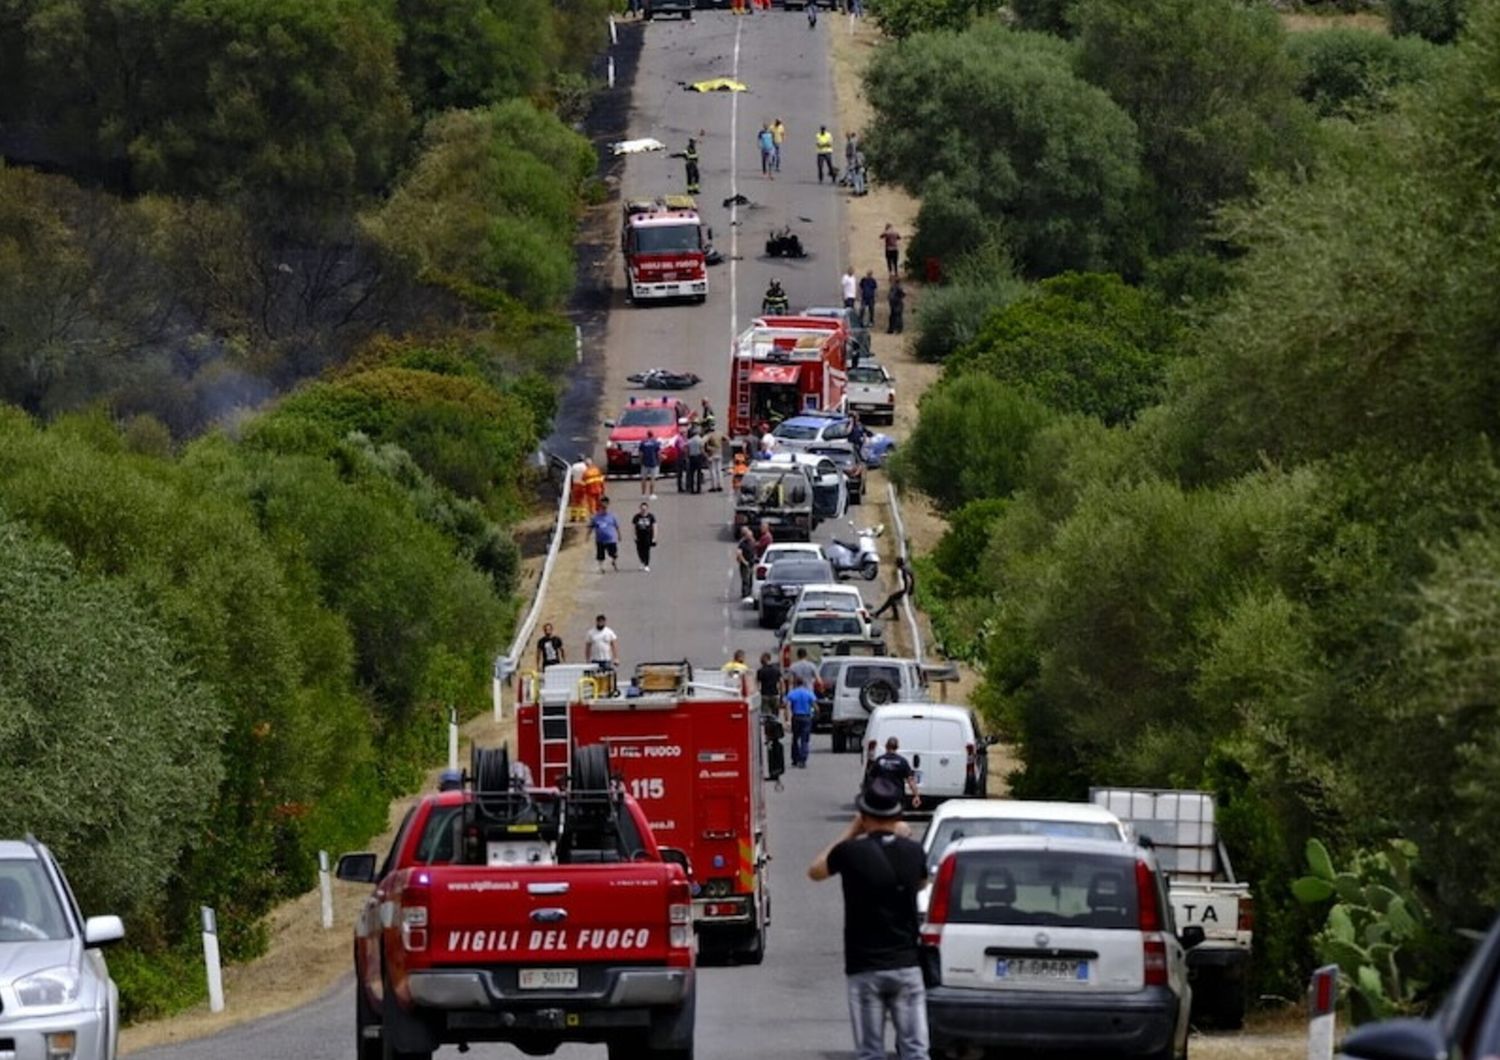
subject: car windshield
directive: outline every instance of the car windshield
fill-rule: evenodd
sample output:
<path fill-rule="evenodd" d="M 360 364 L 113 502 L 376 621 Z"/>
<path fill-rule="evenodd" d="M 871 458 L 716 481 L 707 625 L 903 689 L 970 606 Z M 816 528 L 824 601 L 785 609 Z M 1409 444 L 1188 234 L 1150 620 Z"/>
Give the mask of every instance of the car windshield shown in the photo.
<path fill-rule="evenodd" d="M 815 636 L 860 636 L 863 632 L 858 616 L 838 614 L 836 615 L 808 615 L 800 617 L 795 621 L 792 637 Z"/>
<path fill-rule="evenodd" d="M 59 940 L 69 938 L 71 933 L 59 898 L 39 859 L 0 859 L 0 943 Z"/>
<path fill-rule="evenodd" d="M 1019 926 L 1139 929 L 1139 907 L 1133 861 L 1123 857 L 1055 850 L 966 851 L 959 853 L 949 894 L 949 918 L 951 922 Z"/>
<path fill-rule="evenodd" d="M 677 420 L 673 409 L 662 407 L 633 407 L 625 410 L 618 421 L 618 425 L 624 427 L 644 427 L 675 426 Z"/>
<path fill-rule="evenodd" d="M 670 226 L 643 226 L 635 229 L 635 243 L 637 252 L 647 253 L 694 252 L 701 248 L 699 227 L 695 223 Z"/>
<path fill-rule="evenodd" d="M 848 379 L 849 383 L 873 384 L 880 384 L 885 382 L 884 372 L 879 368 L 865 366 L 867 367 L 856 367 L 848 369 Z"/>
<path fill-rule="evenodd" d="M 846 667 L 843 677 L 844 688 L 861 689 L 865 686 L 878 680 L 884 680 L 899 690 L 902 684 L 900 671 L 898 667 L 891 665 L 852 664 Z"/>
<path fill-rule="evenodd" d="M 832 572 L 826 563 L 799 561 L 782 561 L 774 564 L 768 574 L 768 581 L 786 584 L 809 584 L 831 580 Z"/>
<path fill-rule="evenodd" d="M 858 611 L 862 605 L 862 598 L 856 593 L 839 592 L 827 590 L 809 589 L 802 594 L 800 605 L 805 610 L 831 610 L 853 613 Z"/>
<path fill-rule="evenodd" d="M 929 861 L 936 863 L 950 844 L 964 838 L 1019 835 L 1110 840 L 1119 840 L 1123 838 L 1119 828 L 1107 822 L 1091 822 L 998 818 L 951 818 L 941 822 L 928 833 L 926 845 L 930 853 Z"/>
<path fill-rule="evenodd" d="M 776 437 L 786 440 L 808 440 L 818 438 L 821 424 L 806 424 L 787 421 L 778 425 L 773 432 Z"/>
<path fill-rule="evenodd" d="M 831 461 L 841 468 L 851 466 L 857 462 L 852 449 L 835 446 L 830 447 L 817 447 L 810 450 L 810 452 Z"/>

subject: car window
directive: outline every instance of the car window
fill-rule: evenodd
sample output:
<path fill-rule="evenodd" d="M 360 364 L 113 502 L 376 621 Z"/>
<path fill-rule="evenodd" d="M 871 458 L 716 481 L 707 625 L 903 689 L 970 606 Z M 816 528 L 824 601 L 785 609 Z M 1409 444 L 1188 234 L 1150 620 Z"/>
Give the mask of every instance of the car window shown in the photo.
<path fill-rule="evenodd" d="M 843 439 L 848 437 L 852 426 L 851 421 L 843 420 L 829 424 L 823 433 L 824 439 Z"/>
<path fill-rule="evenodd" d="M 1092 822 L 999 818 L 951 818 L 942 821 L 925 836 L 924 843 L 930 853 L 929 861 L 937 861 L 950 844 L 964 838 L 1017 835 L 1091 839 L 1117 841 L 1123 839 L 1120 828 L 1106 822 Z"/>
<path fill-rule="evenodd" d="M 858 636 L 863 633 L 859 619 L 851 615 L 811 615 L 798 618 L 792 633 L 793 637 L 812 636 Z"/>
<path fill-rule="evenodd" d="M 69 939 L 71 932 L 61 904 L 41 861 L 32 858 L 0 860 L 0 942 L 21 942 Z"/>
<path fill-rule="evenodd" d="M 693 224 L 642 226 L 633 229 L 636 251 L 643 253 L 691 252 L 701 249 L 701 235 L 699 227 Z"/>
<path fill-rule="evenodd" d="M 816 472 L 821 477 L 832 476 L 838 474 L 838 468 L 832 461 L 825 457 L 820 459 L 816 466 Z"/>
<path fill-rule="evenodd" d="M 625 409 L 618 421 L 620 427 L 643 427 L 672 426 L 676 424 L 676 415 L 672 409 L 660 407 L 649 408 L 634 407 Z"/>
<path fill-rule="evenodd" d="M 774 564 L 769 570 L 767 580 L 781 583 L 810 584 L 830 580 L 833 574 L 827 564 L 821 563 L 792 562 L 782 561 Z"/>
<path fill-rule="evenodd" d="M 844 686 L 850 688 L 861 688 L 877 680 L 887 681 L 898 690 L 902 688 L 901 676 L 899 667 L 887 664 L 852 664 L 847 667 L 843 678 Z"/>
<path fill-rule="evenodd" d="M 870 367 L 856 367 L 848 370 L 848 381 L 852 383 L 869 384 L 876 384 L 883 383 L 885 378 L 882 369 Z"/>
<path fill-rule="evenodd" d="M 813 589 L 805 592 L 800 600 L 800 606 L 805 609 L 833 610 L 855 612 L 862 606 L 862 599 L 855 594 Z"/>
<path fill-rule="evenodd" d="M 458 806 L 434 807 L 427 818 L 413 860 L 418 863 L 436 863 L 441 864 L 454 862 L 462 848 L 460 841 L 462 830 L 463 806 Z"/>
<path fill-rule="evenodd" d="M 819 679 L 825 687 L 833 687 L 836 681 L 841 662 L 837 660 L 823 662 L 819 670 Z"/>
<path fill-rule="evenodd" d="M 949 897 L 949 918 L 951 922 L 1022 926 L 1139 929 L 1139 914 L 1134 863 L 1123 857 L 1052 850 L 1048 851 L 971 851 L 958 854 Z"/>
<path fill-rule="evenodd" d="M 773 434 L 779 438 L 789 440 L 806 440 L 818 438 L 818 427 L 814 425 L 793 424 L 789 422 L 784 422 L 775 428 Z"/>

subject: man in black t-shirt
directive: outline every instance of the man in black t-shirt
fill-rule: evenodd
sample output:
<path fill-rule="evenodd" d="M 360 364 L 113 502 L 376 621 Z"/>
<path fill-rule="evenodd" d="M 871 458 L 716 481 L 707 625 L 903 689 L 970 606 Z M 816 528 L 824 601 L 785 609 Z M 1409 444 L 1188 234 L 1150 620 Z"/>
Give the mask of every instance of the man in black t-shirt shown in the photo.
<path fill-rule="evenodd" d="M 553 625 L 547 622 L 543 627 L 543 636 L 538 640 L 536 651 L 538 667 L 542 670 L 565 661 L 565 653 L 562 639 L 555 635 Z"/>
<path fill-rule="evenodd" d="M 807 875 L 816 882 L 837 874 L 841 878 L 845 908 L 844 945 L 847 992 L 857 1060 L 885 1060 L 884 1023 L 888 1012 L 895 1028 L 898 1051 L 903 1060 L 929 1060 L 924 984 L 919 963 L 916 894 L 928 877 L 922 847 L 903 834 L 901 788 L 887 777 L 876 775 L 865 786 L 856 802 L 859 813 L 842 836 L 810 865 Z"/>
<path fill-rule="evenodd" d="M 763 713 L 771 715 L 778 715 L 781 693 L 782 669 L 774 663 L 772 654 L 764 651 L 760 658 L 760 665 L 755 674 L 760 698 L 760 708 Z"/>
<path fill-rule="evenodd" d="M 915 773 L 907 759 L 899 753 L 899 739 L 892 735 L 886 741 L 885 752 L 870 763 L 866 775 L 868 779 L 878 776 L 885 776 L 896 784 L 898 789 L 907 792 L 911 797 L 912 808 L 918 808 L 922 805 Z"/>
<path fill-rule="evenodd" d="M 637 514 L 632 517 L 637 555 L 644 571 L 650 573 L 651 553 L 656 544 L 657 520 L 648 503 L 643 501 L 640 505 Z"/>

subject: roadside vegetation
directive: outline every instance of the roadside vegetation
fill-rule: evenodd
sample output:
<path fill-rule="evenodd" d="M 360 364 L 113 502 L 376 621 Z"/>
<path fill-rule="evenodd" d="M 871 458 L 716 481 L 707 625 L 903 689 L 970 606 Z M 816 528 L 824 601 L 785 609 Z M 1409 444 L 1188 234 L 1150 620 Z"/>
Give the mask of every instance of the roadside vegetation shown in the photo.
<path fill-rule="evenodd" d="M 130 940 L 112 959 L 128 1019 L 160 1014 L 198 998 L 197 906 L 215 906 L 227 957 L 245 959 L 264 945 L 263 914 L 313 883 L 317 850 L 354 847 L 385 827 L 389 797 L 409 789 L 442 748 L 448 706 L 470 713 L 486 702 L 490 662 L 513 625 L 519 558 L 511 530 L 532 496 L 527 462 L 553 415 L 555 371 L 572 346 L 559 310 L 573 283 L 573 223 L 595 154 L 572 127 L 588 90 L 582 69 L 608 0 L 464 0 L 436 5 L 415 0 L 208 0 L 204 3 L 0 0 L 0 817 L 9 833 L 36 832 L 62 859 L 86 910 L 124 915 Z"/>
<path fill-rule="evenodd" d="M 1204 788 L 1218 793 L 1224 839 L 1257 896 L 1257 991 L 1296 998 L 1310 966 L 1341 944 L 1348 914 L 1305 883 L 1309 839 L 1340 864 L 1370 866 L 1387 850 L 1421 851 L 1402 880 L 1403 915 L 1360 936 L 1399 941 L 1401 987 L 1356 1007 L 1364 1015 L 1418 1007 L 1447 982 L 1465 952 L 1458 928 L 1484 928 L 1500 897 L 1493 831 L 1500 777 L 1494 586 L 1500 577 L 1495 349 L 1500 348 L 1494 102 L 1500 92 L 1500 2 L 1391 2 L 1388 33 L 1348 28 L 1287 34 L 1272 6 L 1223 0 L 1028 0 L 1000 13 L 977 3 L 876 0 L 893 37 L 872 60 L 865 87 L 877 114 L 865 144 L 873 171 L 923 199 L 909 267 L 923 273 L 934 258 L 948 282 L 922 299 L 914 350 L 944 367 L 894 472 L 946 512 L 948 535 L 921 563 L 923 600 L 948 651 L 974 659 L 984 676 L 979 702 L 1025 763 L 1010 783 L 1016 796 L 1084 798 L 1093 784 Z"/>

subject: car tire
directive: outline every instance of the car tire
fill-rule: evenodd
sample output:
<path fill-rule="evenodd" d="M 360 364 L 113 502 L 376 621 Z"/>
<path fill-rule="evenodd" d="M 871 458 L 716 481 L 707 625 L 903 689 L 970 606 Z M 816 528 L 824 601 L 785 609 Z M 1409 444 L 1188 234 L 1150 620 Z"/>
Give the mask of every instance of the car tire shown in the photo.
<path fill-rule="evenodd" d="M 744 965 L 760 965 L 764 961 L 766 941 L 766 930 L 763 925 L 747 933 L 747 943 L 735 955 L 737 963 Z"/>
<path fill-rule="evenodd" d="M 879 566 L 878 561 L 872 559 L 864 561 L 859 570 L 860 576 L 867 581 L 873 581 L 878 577 L 879 571 Z"/>
<path fill-rule="evenodd" d="M 836 727 L 832 730 L 831 739 L 831 747 L 832 753 L 837 754 L 845 753 L 847 744 L 847 739 L 845 731 Z"/>
<path fill-rule="evenodd" d="M 877 707 L 897 702 L 899 695 L 899 690 L 888 680 L 882 678 L 871 681 L 860 689 L 859 702 L 862 708 L 867 712 L 871 712 Z"/>
<path fill-rule="evenodd" d="M 356 981 L 356 1060 L 383 1060 L 383 1044 L 379 1035 L 367 1035 L 366 1030 L 372 1027 L 379 1028 L 380 1020 L 373 1006 L 369 1003 L 363 985 Z"/>
<path fill-rule="evenodd" d="M 382 1023 L 383 1031 L 380 1041 L 381 1048 L 379 1054 L 381 1060 L 433 1060 L 434 1050 L 408 1050 L 396 1048 L 395 1042 L 398 1034 L 396 1027 L 398 1021 L 403 1019 L 410 1022 L 411 1018 L 402 1014 L 394 999 L 394 990 L 388 978 L 383 978 L 384 998 L 382 1012 Z"/>

